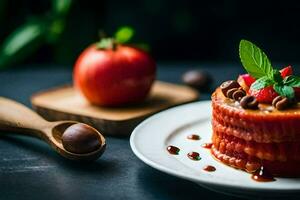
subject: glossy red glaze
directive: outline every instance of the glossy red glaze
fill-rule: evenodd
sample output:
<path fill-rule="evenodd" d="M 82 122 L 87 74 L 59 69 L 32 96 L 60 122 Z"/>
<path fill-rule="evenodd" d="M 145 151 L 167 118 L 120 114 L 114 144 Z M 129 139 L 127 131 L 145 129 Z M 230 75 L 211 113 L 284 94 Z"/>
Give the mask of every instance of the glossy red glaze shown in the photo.
<path fill-rule="evenodd" d="M 216 171 L 216 168 L 214 166 L 208 165 L 204 167 L 203 170 L 210 172 Z"/>
<path fill-rule="evenodd" d="M 197 161 L 201 159 L 200 156 L 201 155 L 197 152 L 190 152 L 186 155 L 192 160 L 193 160 Z"/>
<path fill-rule="evenodd" d="M 204 149 L 205 148 L 210 149 L 212 147 L 213 143 L 205 143 L 201 145 Z"/>
<path fill-rule="evenodd" d="M 180 150 L 178 147 L 170 145 L 170 146 L 167 147 L 167 150 L 170 154 L 177 155 L 179 154 Z"/>
<path fill-rule="evenodd" d="M 195 134 L 190 134 L 192 135 L 189 135 L 188 134 L 187 139 L 194 140 L 200 140 L 200 136 Z"/>
<path fill-rule="evenodd" d="M 264 166 L 261 166 L 258 170 L 253 173 L 251 178 L 256 181 L 259 182 L 270 182 L 275 181 L 275 180 L 272 174 L 266 170 Z"/>

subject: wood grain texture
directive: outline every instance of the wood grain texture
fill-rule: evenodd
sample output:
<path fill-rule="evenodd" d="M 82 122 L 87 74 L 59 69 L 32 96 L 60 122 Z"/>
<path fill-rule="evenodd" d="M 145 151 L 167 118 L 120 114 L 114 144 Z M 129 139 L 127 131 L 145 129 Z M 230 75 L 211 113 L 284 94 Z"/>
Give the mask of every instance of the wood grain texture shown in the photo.
<path fill-rule="evenodd" d="M 51 147 L 61 155 L 66 158 L 73 160 L 89 160 L 87 161 L 95 160 L 101 156 L 105 149 L 106 145 L 105 138 L 92 127 L 87 127 L 94 132 L 92 133 L 98 134 L 100 139 L 98 140 L 100 145 L 97 149 L 93 149 L 93 151 L 85 152 L 81 153 L 69 151 L 63 146 L 62 141 L 62 136 L 65 130 L 72 125 L 79 123 L 74 121 L 61 121 L 49 122 L 47 121 L 25 106 L 13 100 L 0 96 L 0 130 L 8 131 L 12 131 L 21 134 L 25 134 L 33 136 L 43 140 L 48 143 Z"/>
<path fill-rule="evenodd" d="M 188 87 L 162 82 L 156 81 L 148 98 L 143 103 L 121 107 L 101 107 L 93 105 L 88 102 L 71 86 L 65 86 L 52 89 L 38 93 L 32 96 L 31 101 L 33 108 L 46 119 L 51 121 L 60 120 L 72 120 L 82 122 L 90 125 L 96 128 L 102 133 L 106 135 L 123 136 L 129 135 L 136 125 L 149 116 L 167 108 L 197 100 L 199 95 L 197 91 Z"/>

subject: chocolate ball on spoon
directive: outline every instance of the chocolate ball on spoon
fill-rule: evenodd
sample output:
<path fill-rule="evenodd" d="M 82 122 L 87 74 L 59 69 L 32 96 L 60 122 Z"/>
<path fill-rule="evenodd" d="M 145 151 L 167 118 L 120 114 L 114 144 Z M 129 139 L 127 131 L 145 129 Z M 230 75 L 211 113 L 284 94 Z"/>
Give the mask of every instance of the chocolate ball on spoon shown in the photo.
<path fill-rule="evenodd" d="M 82 123 L 78 123 L 70 126 L 65 130 L 62 136 L 62 143 L 64 148 L 70 152 L 74 153 L 79 154 L 89 153 L 95 151 L 101 147 L 101 139 L 97 131 L 93 128 L 92 127 Z"/>

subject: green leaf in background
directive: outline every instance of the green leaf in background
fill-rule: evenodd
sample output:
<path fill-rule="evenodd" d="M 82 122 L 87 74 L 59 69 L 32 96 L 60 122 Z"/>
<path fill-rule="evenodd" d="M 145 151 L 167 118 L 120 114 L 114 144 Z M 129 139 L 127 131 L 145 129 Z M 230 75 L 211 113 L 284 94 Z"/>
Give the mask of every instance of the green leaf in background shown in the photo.
<path fill-rule="evenodd" d="M 46 35 L 46 39 L 48 43 L 53 44 L 58 40 L 63 31 L 65 27 L 65 20 L 60 18 L 57 18 L 52 21 L 48 27 L 48 31 Z"/>
<path fill-rule="evenodd" d="M 119 43 L 127 43 L 133 38 L 134 34 L 135 33 L 133 28 L 129 26 L 123 26 L 119 28 L 116 32 L 114 36 L 115 40 Z"/>
<path fill-rule="evenodd" d="M 264 76 L 258 79 L 251 85 L 251 89 L 254 90 L 259 90 L 266 87 L 274 84 L 274 80 L 269 78 L 268 76 Z"/>
<path fill-rule="evenodd" d="M 47 43 L 52 45 L 56 43 L 63 32 L 65 25 L 65 19 L 66 15 L 69 11 L 73 0 L 52 0 L 52 8 L 51 12 L 46 14 L 42 17 L 37 17 L 29 19 L 26 23 L 22 25 L 12 32 L 4 41 L 1 46 L 0 51 L 0 69 L 2 69 L 10 66 L 21 61 L 39 49 L 43 44 Z"/>
<path fill-rule="evenodd" d="M 273 86 L 274 90 L 281 96 L 287 97 L 289 99 L 295 98 L 293 97 L 295 96 L 293 87 L 285 85 L 281 85 L 277 83 L 276 82 Z"/>
<path fill-rule="evenodd" d="M 52 0 L 52 9 L 54 14 L 57 15 L 64 15 L 68 14 L 69 11 L 73 0 Z"/>
<path fill-rule="evenodd" d="M 27 23 L 26 23 L 18 28 L 7 38 L 6 39 L 1 47 L 0 52 L 0 69 L 7 67 L 14 63 L 18 62 L 23 59 L 29 55 L 39 47 L 40 47 L 40 42 L 42 39 L 46 31 L 46 25 L 40 20 L 33 20 Z"/>
<path fill-rule="evenodd" d="M 52 12 L 50 16 L 49 27 L 48 33 L 46 35 L 46 41 L 51 44 L 55 44 L 63 32 L 65 28 L 66 15 L 69 13 L 72 3 L 72 0 L 52 0 Z"/>
<path fill-rule="evenodd" d="M 293 87 L 300 87 L 300 77 L 299 77 L 292 75 L 287 77 L 286 77 L 283 81 L 285 85 L 287 85 Z"/>
<path fill-rule="evenodd" d="M 241 40 L 240 42 L 239 49 L 239 53 L 241 61 L 244 67 L 249 74 L 254 77 L 258 79 L 264 76 L 268 76 L 272 75 L 273 70 L 271 64 L 271 63 L 265 53 L 259 48 L 254 44 L 246 40 Z"/>

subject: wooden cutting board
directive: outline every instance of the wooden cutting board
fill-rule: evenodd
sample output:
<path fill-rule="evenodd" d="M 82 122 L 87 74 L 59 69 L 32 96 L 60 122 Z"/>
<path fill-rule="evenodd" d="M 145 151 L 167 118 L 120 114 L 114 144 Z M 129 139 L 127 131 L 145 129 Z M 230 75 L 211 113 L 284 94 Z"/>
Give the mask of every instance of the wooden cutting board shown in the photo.
<path fill-rule="evenodd" d="M 49 121 L 62 120 L 73 120 L 89 124 L 97 129 L 105 135 L 113 135 L 118 136 L 123 135 L 129 135 L 138 124 L 147 117 L 164 109 L 189 102 L 197 100 L 199 95 L 197 91 L 188 87 L 164 82 L 156 81 L 149 96 L 145 102 L 135 105 L 123 107 L 101 107 L 89 104 L 72 86 L 66 86 L 55 88 L 32 95 L 31 101 L 33 108 L 42 116 Z"/>

